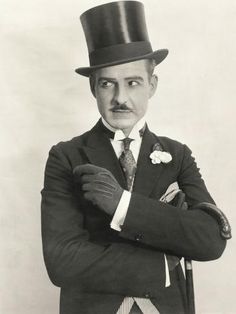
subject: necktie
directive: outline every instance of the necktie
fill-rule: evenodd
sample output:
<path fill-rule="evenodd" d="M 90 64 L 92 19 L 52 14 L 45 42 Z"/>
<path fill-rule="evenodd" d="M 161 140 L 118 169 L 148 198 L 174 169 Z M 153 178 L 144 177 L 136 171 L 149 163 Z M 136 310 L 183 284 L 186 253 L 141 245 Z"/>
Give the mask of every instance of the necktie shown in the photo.
<path fill-rule="evenodd" d="M 116 314 L 143 314 L 141 313 L 150 314 L 159 314 L 159 312 L 151 302 L 149 299 L 134 298 L 130 297 L 125 297 Z M 119 159 L 121 165 L 126 178 L 127 186 L 128 190 L 132 192 L 132 188 L 136 170 L 136 162 L 133 155 L 131 150 L 130 149 L 130 143 L 134 140 L 128 137 L 122 140 L 123 141 L 124 149 Z"/>
<path fill-rule="evenodd" d="M 127 184 L 127 187 L 129 191 L 132 189 L 133 181 L 135 175 L 136 169 L 136 162 L 130 149 L 130 144 L 133 140 L 127 137 L 126 138 L 122 140 L 124 145 L 124 150 L 121 155 L 119 159 L 121 165 L 125 175 Z"/>
<path fill-rule="evenodd" d="M 135 175 L 136 169 L 136 162 L 130 149 L 130 145 L 133 140 L 127 137 L 126 138 L 121 141 L 123 141 L 124 149 L 119 159 L 121 165 L 126 178 L 127 187 L 130 192 L 132 190 L 133 180 Z M 135 309 L 137 309 L 140 311 L 136 313 L 138 313 L 142 313 L 139 309 L 133 298 L 125 298 L 123 303 L 122 303 L 121 307 L 117 313 L 118 314 L 128 314 L 135 313 Z"/>

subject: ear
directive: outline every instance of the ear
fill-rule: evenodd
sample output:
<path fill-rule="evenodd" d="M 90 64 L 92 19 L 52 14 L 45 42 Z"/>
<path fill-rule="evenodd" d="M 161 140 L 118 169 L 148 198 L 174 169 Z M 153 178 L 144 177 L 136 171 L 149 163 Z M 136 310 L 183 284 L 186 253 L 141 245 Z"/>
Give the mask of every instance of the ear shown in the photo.
<path fill-rule="evenodd" d="M 157 75 L 153 74 L 150 79 L 149 85 L 150 89 L 149 90 L 149 98 L 150 98 L 155 94 L 157 87 L 158 82 L 158 78 Z"/>

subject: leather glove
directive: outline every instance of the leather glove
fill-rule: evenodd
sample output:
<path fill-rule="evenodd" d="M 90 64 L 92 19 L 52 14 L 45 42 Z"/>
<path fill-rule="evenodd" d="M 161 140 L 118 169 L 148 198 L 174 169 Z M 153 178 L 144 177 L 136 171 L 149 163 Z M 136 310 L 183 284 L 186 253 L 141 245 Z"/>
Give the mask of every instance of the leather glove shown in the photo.
<path fill-rule="evenodd" d="M 169 203 L 170 205 L 174 206 L 179 209 L 182 210 L 187 210 L 188 208 L 188 206 L 186 202 L 185 201 L 185 193 L 180 190 L 175 196 Z"/>
<path fill-rule="evenodd" d="M 227 240 L 231 238 L 232 236 L 231 231 L 231 227 L 229 222 L 225 214 L 215 205 L 210 203 L 204 202 L 203 202 L 194 206 L 192 209 L 199 209 L 204 211 L 214 218 L 218 223 L 220 228 L 220 233 L 222 238 Z"/>
<path fill-rule="evenodd" d="M 114 177 L 111 172 L 104 168 L 99 167 L 91 164 L 86 164 L 75 167 L 73 171 L 76 181 L 79 181 L 81 184 L 85 199 L 92 202 L 93 204 L 98 206 L 101 210 L 105 211 L 108 215 L 113 215 L 118 205 L 123 192 L 123 190 L 118 183 Z"/>

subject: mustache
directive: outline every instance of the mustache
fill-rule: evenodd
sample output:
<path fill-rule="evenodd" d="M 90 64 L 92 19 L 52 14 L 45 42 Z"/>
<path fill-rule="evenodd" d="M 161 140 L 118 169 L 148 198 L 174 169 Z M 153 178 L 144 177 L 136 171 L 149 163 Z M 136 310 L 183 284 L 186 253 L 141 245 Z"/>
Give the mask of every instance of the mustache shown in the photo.
<path fill-rule="evenodd" d="M 121 110 L 131 110 L 131 108 L 130 108 L 125 104 L 127 103 L 123 103 L 119 104 L 121 103 L 116 103 L 112 109 L 111 108 L 112 111 Z"/>

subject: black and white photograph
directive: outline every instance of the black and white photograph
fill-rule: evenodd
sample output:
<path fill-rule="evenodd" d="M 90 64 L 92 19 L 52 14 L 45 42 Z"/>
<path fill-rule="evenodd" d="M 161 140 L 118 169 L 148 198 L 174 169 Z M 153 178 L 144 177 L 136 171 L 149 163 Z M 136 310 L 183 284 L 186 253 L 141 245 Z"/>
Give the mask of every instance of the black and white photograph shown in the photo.
<path fill-rule="evenodd" d="M 236 314 L 236 271 L 235 267 L 236 251 L 234 232 L 236 217 L 234 191 L 236 184 L 236 155 L 235 142 L 236 4 L 234 0 L 199 1 L 141 0 L 106 1 L 98 0 L 67 1 L 25 0 L 1 0 L 0 29 L 1 38 L 0 61 L 1 176 L 0 185 L 1 236 L 0 281 L 0 313 L 11 314 Z"/>

